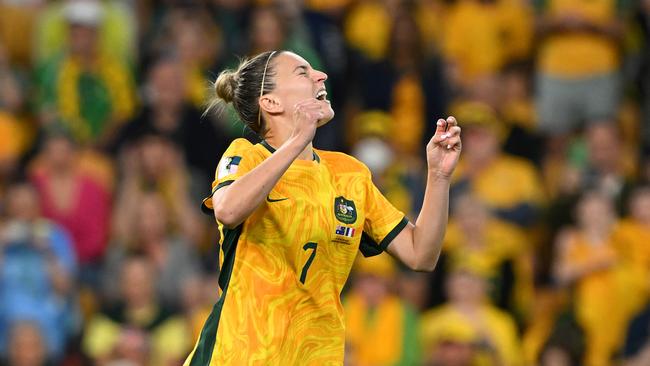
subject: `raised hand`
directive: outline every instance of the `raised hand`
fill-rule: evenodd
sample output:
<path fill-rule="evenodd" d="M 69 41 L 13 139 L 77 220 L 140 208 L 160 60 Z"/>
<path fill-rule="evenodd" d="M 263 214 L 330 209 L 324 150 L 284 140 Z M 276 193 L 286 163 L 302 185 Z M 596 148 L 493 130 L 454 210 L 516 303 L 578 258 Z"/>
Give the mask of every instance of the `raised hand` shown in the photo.
<path fill-rule="evenodd" d="M 314 138 L 318 122 L 327 116 L 327 112 L 323 101 L 320 101 L 315 98 L 311 98 L 296 104 L 293 115 L 294 128 L 292 132 L 291 137 L 297 138 L 303 147 L 310 143 Z"/>
<path fill-rule="evenodd" d="M 445 120 L 440 118 L 437 122 L 436 132 L 427 145 L 427 160 L 429 172 L 441 177 L 449 178 L 453 172 L 458 162 L 462 146 L 460 135 L 461 135 L 461 128 L 459 127 L 455 118 L 451 116 Z"/>

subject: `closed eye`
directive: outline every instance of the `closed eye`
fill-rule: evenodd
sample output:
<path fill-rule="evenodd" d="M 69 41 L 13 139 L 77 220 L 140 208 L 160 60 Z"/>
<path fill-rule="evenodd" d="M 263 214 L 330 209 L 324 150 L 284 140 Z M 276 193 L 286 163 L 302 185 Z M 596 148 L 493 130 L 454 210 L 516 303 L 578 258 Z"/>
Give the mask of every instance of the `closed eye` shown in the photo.
<path fill-rule="evenodd" d="M 294 70 L 294 72 L 298 71 L 298 75 L 301 76 L 308 76 L 307 70 L 307 66 L 302 65 L 298 65 Z"/>

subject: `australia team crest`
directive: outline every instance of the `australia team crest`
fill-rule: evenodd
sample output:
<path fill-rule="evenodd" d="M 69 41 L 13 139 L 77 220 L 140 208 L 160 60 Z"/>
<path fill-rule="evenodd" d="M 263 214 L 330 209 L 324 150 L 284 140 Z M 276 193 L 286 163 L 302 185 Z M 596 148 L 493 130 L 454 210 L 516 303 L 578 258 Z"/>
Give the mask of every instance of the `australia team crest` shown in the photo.
<path fill-rule="evenodd" d="M 353 201 L 345 199 L 343 196 L 335 197 L 334 206 L 334 211 L 336 219 L 346 224 L 353 224 L 357 219 L 357 214 L 355 205 Z"/>

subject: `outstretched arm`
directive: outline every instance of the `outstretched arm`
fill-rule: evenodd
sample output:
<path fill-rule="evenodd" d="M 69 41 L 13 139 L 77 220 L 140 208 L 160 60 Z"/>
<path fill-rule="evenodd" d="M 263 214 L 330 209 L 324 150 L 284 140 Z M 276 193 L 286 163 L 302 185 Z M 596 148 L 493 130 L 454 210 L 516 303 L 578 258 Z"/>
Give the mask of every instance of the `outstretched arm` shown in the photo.
<path fill-rule="evenodd" d="M 435 267 L 440 253 L 448 219 L 450 177 L 457 164 L 462 146 L 460 136 L 461 130 L 454 117 L 450 117 L 446 120 L 438 119 L 436 132 L 427 146 L 428 175 L 423 204 L 415 224 L 408 224 L 391 243 L 387 249 L 389 253 L 400 260 L 410 268 L 417 271 L 432 271 Z"/>

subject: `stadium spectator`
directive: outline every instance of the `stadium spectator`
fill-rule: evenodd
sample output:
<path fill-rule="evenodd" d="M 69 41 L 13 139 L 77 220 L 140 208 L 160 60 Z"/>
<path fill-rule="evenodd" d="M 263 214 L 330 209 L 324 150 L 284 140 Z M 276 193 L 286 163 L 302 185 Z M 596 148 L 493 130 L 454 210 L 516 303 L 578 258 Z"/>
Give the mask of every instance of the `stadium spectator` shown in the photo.
<path fill-rule="evenodd" d="M 533 291 L 532 244 L 520 228 L 492 216 L 487 208 L 481 201 L 470 195 L 465 195 L 456 199 L 453 208 L 453 217 L 448 226 L 443 251 L 446 257 L 446 267 L 440 268 L 443 270 L 459 266 L 473 268 L 479 273 L 486 274 L 485 280 L 491 284 L 489 297 L 492 303 L 520 319 L 531 306 Z"/>
<path fill-rule="evenodd" d="M 136 61 L 136 47 L 137 25 L 127 2 L 121 1 L 79 0 L 65 0 L 53 2 L 46 2 L 46 6 L 38 13 L 39 17 L 35 26 L 34 42 L 29 42 L 33 47 L 33 58 L 36 64 L 46 61 L 64 51 L 70 44 L 74 35 L 70 33 L 69 25 L 71 17 L 79 19 L 84 18 L 89 19 L 97 14 L 101 14 L 101 22 L 97 24 L 97 46 L 101 53 L 109 54 L 120 62 L 131 63 Z"/>
<path fill-rule="evenodd" d="M 93 0 L 71 0 L 65 3 L 63 10 L 69 36 L 68 44 L 61 53 L 56 53 L 45 59 L 37 72 L 37 87 L 39 95 L 39 105 L 44 123 L 51 123 L 51 117 L 58 118 L 66 124 L 76 139 L 80 142 L 103 145 L 107 144 L 118 126 L 132 116 L 136 105 L 133 81 L 128 69 L 123 61 L 115 57 L 115 53 L 104 53 L 99 44 L 100 28 L 106 16 L 100 3 Z"/>
<path fill-rule="evenodd" d="M 121 155 L 121 166 L 122 178 L 115 203 L 112 220 L 113 234 L 116 238 L 130 238 L 134 231 L 133 227 L 138 221 L 135 216 L 138 211 L 137 203 L 141 201 L 141 196 L 148 191 L 154 191 L 160 193 L 167 207 L 170 229 L 171 233 L 176 233 L 195 244 L 198 241 L 201 233 L 202 221 L 189 196 L 189 177 L 186 166 L 178 150 L 169 139 L 153 131 L 142 136 L 135 146 L 124 150 Z"/>
<path fill-rule="evenodd" d="M 74 301 L 76 291 L 75 286 L 76 260 L 71 240 L 67 233 L 59 226 L 42 218 L 40 212 L 38 195 L 33 187 L 27 183 L 21 182 L 10 186 L 7 193 L 7 219 L 0 228 L 0 322 L 0 354 L 7 356 L 11 349 L 7 349 L 9 337 L 9 331 L 16 322 L 31 321 L 41 329 L 47 359 L 57 360 L 63 357 L 67 342 L 76 330 L 75 325 L 78 320 Z"/>
<path fill-rule="evenodd" d="M 111 245 L 105 258 L 103 278 L 105 292 L 109 294 L 108 298 L 115 299 L 118 294 L 120 270 L 131 255 L 139 253 L 148 256 L 156 272 L 158 297 L 169 308 L 179 308 L 183 300 L 177 295 L 182 292 L 182 285 L 189 278 L 197 275 L 200 269 L 196 251 L 193 245 L 181 236 L 174 236 L 169 233 L 168 215 L 167 208 L 160 194 L 155 192 L 146 192 L 141 195 L 135 206 L 136 210 L 135 217 L 137 221 L 127 236 L 117 239 Z"/>
<path fill-rule="evenodd" d="M 635 160 L 633 151 L 622 142 L 617 126 L 612 123 L 602 123 L 586 130 L 584 134 L 584 144 L 578 141 L 573 144 L 566 160 L 560 164 L 562 172 L 555 178 L 556 182 L 548 182 L 553 186 L 557 187 L 556 191 L 557 195 L 550 206 L 551 212 L 549 222 L 553 228 L 559 227 L 573 221 L 571 215 L 577 200 L 585 190 L 598 190 L 613 200 L 619 214 L 625 213 L 625 206 L 634 183 Z"/>
<path fill-rule="evenodd" d="M 177 5 L 163 8 L 161 12 L 159 24 L 153 25 L 149 32 L 150 41 L 143 44 L 143 72 L 150 73 L 149 69 L 156 64 L 160 58 L 167 58 L 171 55 L 175 58 L 181 68 L 183 76 L 182 93 L 186 100 L 196 108 L 203 108 L 207 102 L 209 89 L 206 82 L 210 72 L 223 67 L 221 56 L 223 39 L 220 29 L 203 7 L 199 6 L 181 6 Z"/>
<path fill-rule="evenodd" d="M 316 69 L 322 68 L 322 63 L 319 57 L 309 43 L 309 40 L 297 37 L 295 33 L 291 32 L 291 24 L 288 24 L 283 13 L 274 7 L 268 6 L 262 6 L 255 8 L 252 15 L 248 54 L 253 55 L 267 51 L 283 49 L 289 49 L 299 54 L 304 55 L 305 59 Z"/>
<path fill-rule="evenodd" d="M 576 210 L 576 226 L 567 229 L 558 235 L 556 246 L 556 257 L 553 267 L 554 278 L 560 286 L 571 287 L 573 292 L 573 308 L 577 323 L 585 331 L 585 356 L 582 364 L 589 366 L 610 364 L 612 356 L 622 344 L 626 326 L 634 303 L 637 299 L 628 292 L 631 283 L 629 269 L 621 265 L 620 257 L 616 250 L 614 231 L 617 218 L 612 202 L 605 194 L 589 191 L 579 200 Z"/>
<path fill-rule="evenodd" d="M 446 9 L 442 24 L 441 48 L 445 59 L 448 64 L 448 74 L 452 83 L 457 90 L 471 89 L 472 84 L 480 79 L 498 74 L 503 66 L 512 61 L 526 58 L 530 51 L 533 22 L 531 10 L 524 1 L 516 0 L 489 0 L 485 1 L 469 0 L 459 0 L 450 2 Z"/>
<path fill-rule="evenodd" d="M 364 110 L 383 110 L 390 114 L 392 118 L 388 136 L 395 150 L 402 153 L 414 155 L 421 151 L 426 142 L 426 138 L 434 133 L 436 116 L 443 115 L 446 109 L 447 93 L 441 62 L 437 56 L 425 54 L 420 30 L 413 15 L 406 9 L 401 9 L 392 17 L 391 34 L 388 40 L 389 47 L 384 59 L 360 58 L 354 71 L 361 105 Z"/>
<path fill-rule="evenodd" d="M 396 142 L 390 138 L 399 130 L 394 124 L 393 119 L 388 113 L 376 110 L 362 112 L 353 119 L 354 128 L 357 132 L 355 137 L 358 139 L 352 147 L 352 155 L 366 164 L 372 173 L 373 181 L 394 206 L 403 212 L 412 214 L 419 212 L 419 206 L 424 193 L 424 186 L 425 179 L 422 175 L 423 165 L 418 158 L 396 150 L 395 148 Z"/>
<path fill-rule="evenodd" d="M 458 115 L 464 126 L 464 155 L 455 174 L 451 193 L 452 200 L 465 193 L 470 193 L 482 201 L 492 212 L 495 216 L 512 223 L 525 227 L 530 227 L 537 222 L 544 198 L 543 190 L 538 173 L 530 162 L 518 157 L 508 155 L 502 152 L 500 145 L 506 133 L 503 125 L 489 106 L 479 102 L 460 102 L 452 108 L 453 115 Z"/>
<path fill-rule="evenodd" d="M 387 55 L 389 48 L 391 13 L 387 2 L 379 0 L 362 0 L 353 5 L 351 9 L 346 14 L 343 27 L 346 41 L 349 47 L 358 52 L 360 56 L 376 62 L 384 59 Z"/>
<path fill-rule="evenodd" d="M 538 2 L 538 15 L 537 32 L 540 39 L 537 55 L 537 111 L 539 118 L 539 129 L 549 135 L 561 136 L 573 131 L 582 124 L 590 126 L 601 122 L 614 120 L 617 116 L 619 103 L 622 92 L 619 71 L 621 63 L 620 49 L 623 33 L 622 23 L 624 7 L 623 2 L 603 0 L 590 2 L 549 0 Z"/>
<path fill-rule="evenodd" d="M 426 365 L 437 365 L 436 360 L 442 357 L 447 359 L 459 357 L 464 361 L 446 361 L 450 365 L 475 365 L 479 364 L 508 366 L 513 365 L 522 365 L 521 348 L 515 323 L 512 317 L 490 304 L 487 299 L 488 285 L 483 274 L 479 274 L 475 269 L 457 267 L 452 270 L 446 284 L 446 289 L 449 300 L 446 304 L 433 308 L 422 315 L 420 325 L 420 332 L 423 345 L 423 355 Z M 464 363 L 470 356 L 473 363 Z"/>
<path fill-rule="evenodd" d="M 8 344 L 8 350 L 7 365 L 12 366 L 53 366 L 54 364 L 47 357 L 47 352 L 43 335 L 39 326 L 32 322 L 26 321 L 22 321 L 14 324 L 9 331 Z"/>
<path fill-rule="evenodd" d="M 417 337 L 417 314 L 411 307 L 393 293 L 393 280 L 396 274 L 396 265 L 391 257 L 383 255 L 367 258 L 359 257 L 353 270 L 354 276 L 353 285 L 345 300 L 344 306 L 346 314 L 346 340 L 351 364 L 359 366 L 368 365 L 413 365 L 419 363 L 419 341 Z"/>
<path fill-rule="evenodd" d="M 127 360 L 138 365 L 176 365 L 184 358 L 191 348 L 190 332 L 184 320 L 160 303 L 156 295 L 157 279 L 153 264 L 148 258 L 139 256 L 131 256 L 122 266 L 120 275 L 121 289 L 120 301 L 116 305 L 108 306 L 90 320 L 86 327 L 83 341 L 83 349 L 94 362 L 100 365 L 118 364 L 118 362 Z"/>
<path fill-rule="evenodd" d="M 80 164 L 81 154 L 78 148 L 69 136 L 63 131 L 50 133 L 45 139 L 38 162 L 33 164 L 30 174 L 30 178 L 38 193 L 43 215 L 65 228 L 72 237 L 76 256 L 81 267 L 81 280 L 86 284 L 97 285 L 97 265 L 101 262 L 108 239 L 109 221 L 111 214 L 111 194 L 104 185 L 83 169 Z"/>
<path fill-rule="evenodd" d="M 185 99 L 185 80 L 180 62 L 174 57 L 162 57 L 152 64 L 147 75 L 147 80 L 144 86 L 143 107 L 136 117 L 121 128 L 114 143 L 113 151 L 118 151 L 136 143 L 145 135 L 153 132 L 165 136 L 173 142 L 182 153 L 189 168 L 194 177 L 198 176 L 199 181 L 211 181 L 216 167 L 213 156 L 221 156 L 227 145 L 226 137 L 219 133 L 210 119 L 206 118 L 202 120 L 200 111 Z"/>

